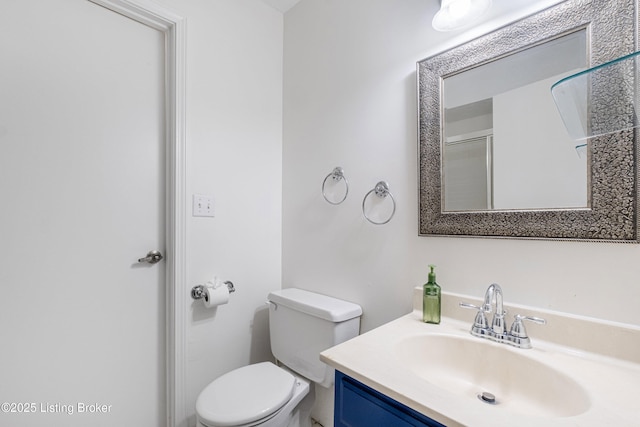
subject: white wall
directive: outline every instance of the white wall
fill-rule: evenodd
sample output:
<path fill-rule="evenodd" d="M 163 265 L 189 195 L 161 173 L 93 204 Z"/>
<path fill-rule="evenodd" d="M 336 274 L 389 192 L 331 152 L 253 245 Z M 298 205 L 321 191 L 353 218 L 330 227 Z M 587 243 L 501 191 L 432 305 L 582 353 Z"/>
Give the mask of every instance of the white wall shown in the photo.
<path fill-rule="evenodd" d="M 429 24 L 438 2 L 419 0 L 351 0 L 304 0 L 285 15 L 283 202 L 283 287 L 298 286 L 354 301 L 364 306 L 363 327 L 365 331 L 410 311 L 411 289 L 427 279 L 427 264 L 436 264 L 438 281 L 445 290 L 480 296 L 492 281 L 503 285 L 506 301 L 640 325 L 639 299 L 640 245 L 595 243 L 432 237 L 418 237 L 416 94 L 415 62 L 435 53 L 441 47 L 463 39 L 463 35 L 433 33 Z M 387 180 L 398 204 L 396 216 L 386 227 L 367 224 L 361 212 L 362 197 L 381 179 Z M 344 204 L 335 207 L 323 201 L 319 188 L 324 177 L 336 166 L 342 166 L 352 187 Z M 523 8 L 526 2 L 513 2 Z"/>
<path fill-rule="evenodd" d="M 188 301 L 189 320 L 187 358 L 187 406 L 193 415 L 197 394 L 213 379 L 234 368 L 270 358 L 267 331 L 267 312 L 262 310 L 268 291 L 281 288 L 282 53 L 283 17 L 281 13 L 258 0 L 163 0 L 158 2 L 187 19 L 187 194 L 213 195 L 215 218 L 192 218 L 189 205 L 187 245 L 187 283 L 181 284 L 185 292 L 217 275 L 222 279 L 233 281 L 237 290 L 231 297 L 230 303 L 213 310 L 205 310 L 200 302 Z M 195 420 L 192 414 L 190 426 Z"/>
<path fill-rule="evenodd" d="M 530 209 L 559 207 L 566 208 L 583 208 L 588 206 L 587 158 L 579 156 L 575 149 L 575 142 L 569 136 L 555 105 L 549 89 L 553 83 L 570 74 L 565 74 L 541 80 L 494 96 L 493 101 L 494 120 L 493 125 L 493 148 L 494 208 L 499 209 Z M 537 119 L 530 120 L 533 113 Z"/>

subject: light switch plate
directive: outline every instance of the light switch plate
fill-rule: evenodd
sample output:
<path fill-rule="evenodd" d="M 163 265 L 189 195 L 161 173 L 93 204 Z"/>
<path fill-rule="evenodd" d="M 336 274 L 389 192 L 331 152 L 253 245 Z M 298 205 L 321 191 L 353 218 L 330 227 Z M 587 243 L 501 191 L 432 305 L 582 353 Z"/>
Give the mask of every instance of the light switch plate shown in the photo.
<path fill-rule="evenodd" d="M 214 217 L 213 198 L 212 196 L 195 194 L 193 196 L 193 217 Z"/>

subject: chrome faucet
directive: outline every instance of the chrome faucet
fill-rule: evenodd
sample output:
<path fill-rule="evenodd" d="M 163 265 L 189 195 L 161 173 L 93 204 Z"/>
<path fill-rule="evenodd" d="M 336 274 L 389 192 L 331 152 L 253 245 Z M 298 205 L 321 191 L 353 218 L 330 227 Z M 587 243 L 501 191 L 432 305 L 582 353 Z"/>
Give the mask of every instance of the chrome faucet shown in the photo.
<path fill-rule="evenodd" d="M 507 332 L 504 317 L 506 312 L 503 307 L 503 293 L 500 285 L 493 283 L 486 290 L 484 299 L 483 310 L 487 313 L 491 313 L 492 309 L 491 305 L 494 300 L 495 295 L 495 312 L 489 333 L 490 336 L 495 340 L 502 343 L 506 338 Z"/>
<path fill-rule="evenodd" d="M 531 348 L 530 340 L 526 333 L 522 320 L 527 320 L 542 324 L 547 323 L 543 318 L 515 315 L 515 320 L 510 331 L 507 333 L 507 325 L 505 319 L 506 312 L 503 306 L 503 291 L 499 284 L 493 283 L 486 290 L 482 306 L 478 306 L 462 302 L 458 304 L 464 308 L 472 308 L 478 310 L 471 330 L 472 335 L 482 338 L 487 338 L 500 343 L 506 343 L 519 348 Z M 495 304 L 495 312 L 490 327 L 487 319 L 486 314 L 494 312 L 492 311 Z"/>

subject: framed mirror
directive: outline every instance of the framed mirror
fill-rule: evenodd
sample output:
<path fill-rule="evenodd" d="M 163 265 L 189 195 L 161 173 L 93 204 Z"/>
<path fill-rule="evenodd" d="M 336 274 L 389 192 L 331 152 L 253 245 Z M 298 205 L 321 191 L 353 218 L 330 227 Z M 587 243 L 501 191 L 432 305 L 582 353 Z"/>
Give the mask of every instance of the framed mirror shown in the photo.
<path fill-rule="evenodd" d="M 633 129 L 576 142 L 569 137 L 551 96 L 551 86 L 564 77 L 636 51 L 637 19 L 634 0 L 568 0 L 557 5 L 452 49 L 418 62 L 419 116 L 419 202 L 420 236 L 460 236 L 638 242 L 636 150 L 637 138 Z"/>

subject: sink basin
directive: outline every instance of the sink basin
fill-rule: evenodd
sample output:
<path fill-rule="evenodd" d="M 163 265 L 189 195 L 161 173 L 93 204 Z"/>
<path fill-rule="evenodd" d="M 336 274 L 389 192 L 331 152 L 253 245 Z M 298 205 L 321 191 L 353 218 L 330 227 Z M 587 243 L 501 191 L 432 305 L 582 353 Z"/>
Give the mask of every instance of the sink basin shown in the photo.
<path fill-rule="evenodd" d="M 491 405 L 517 414 L 556 418 L 576 416 L 588 410 L 591 406 L 588 394 L 576 381 L 562 372 L 527 355 L 528 350 L 517 349 L 482 339 L 441 334 L 425 334 L 411 336 L 403 339 L 396 344 L 394 350 L 399 362 L 417 376 L 438 387 L 460 396 L 468 397 L 470 405 Z M 485 391 L 495 396 L 495 403 L 490 403 L 477 397 Z"/>

